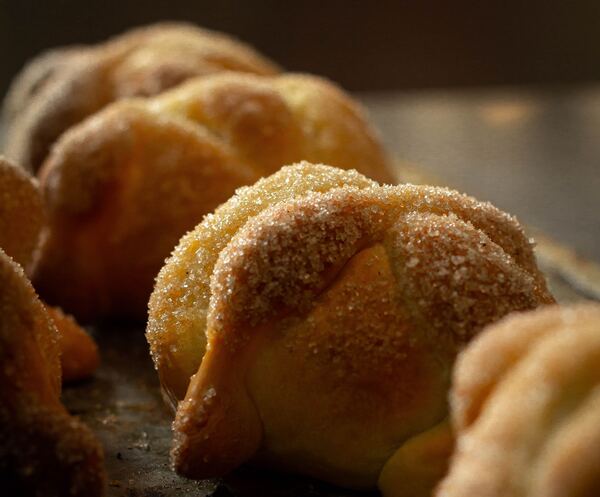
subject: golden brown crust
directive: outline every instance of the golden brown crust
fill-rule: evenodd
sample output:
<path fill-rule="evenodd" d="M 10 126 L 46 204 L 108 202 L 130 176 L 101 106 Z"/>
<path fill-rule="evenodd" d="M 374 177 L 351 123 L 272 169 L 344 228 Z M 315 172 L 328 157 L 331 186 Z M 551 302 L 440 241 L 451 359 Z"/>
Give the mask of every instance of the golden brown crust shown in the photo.
<path fill-rule="evenodd" d="M 278 67 L 249 47 L 225 35 L 182 23 L 161 23 L 136 29 L 92 47 L 69 47 L 48 53 L 34 60 L 14 82 L 5 105 L 5 125 L 8 129 L 6 153 L 29 170 L 37 171 L 50 150 L 52 143 L 67 129 L 111 102 L 125 97 L 154 95 L 189 78 L 227 70 L 265 74 L 275 74 Z"/>
<path fill-rule="evenodd" d="M 177 397 L 178 379 L 177 360 L 199 361 L 205 346 L 192 335 L 206 333 L 207 351 L 176 413 L 173 457 L 175 468 L 190 477 L 204 477 L 224 473 L 249 459 L 358 488 L 374 486 L 386 461 L 406 444 L 406 454 L 436 454 L 443 460 L 448 438 L 441 430 L 425 438 L 423 434 L 445 419 L 450 367 L 457 350 L 485 325 L 514 309 L 527 309 L 553 301 L 535 264 L 531 246 L 515 220 L 493 207 L 447 189 L 406 185 L 384 188 L 354 176 L 350 186 L 338 187 L 334 168 L 304 164 L 284 170 L 239 194 L 185 237 L 161 273 L 151 300 L 148 335 L 163 382 Z M 421 471 L 419 489 L 430 490 L 440 473 Z M 278 185 L 283 186 L 284 194 L 272 196 Z M 186 354 L 200 353 L 191 360 Z"/>
<path fill-rule="evenodd" d="M 241 164 L 230 149 L 204 131 L 166 116 L 157 119 L 144 108 L 132 102 L 119 104 L 68 132 L 58 145 L 41 173 L 41 180 L 49 210 L 50 228 L 35 275 L 36 287 L 49 303 L 59 305 L 84 321 L 107 315 L 143 317 L 154 279 L 164 259 L 180 236 L 202 219 L 203 215 L 228 198 L 238 186 L 257 179 L 253 172 Z"/>
<path fill-rule="evenodd" d="M 103 494 L 105 478 L 102 462 L 102 449 L 89 429 L 68 414 L 60 402 L 60 370 L 57 331 L 20 267 L 0 249 L 0 370 L 0 476 L 3 482 L 14 495 L 52 495 L 99 496 Z"/>
<path fill-rule="evenodd" d="M 23 170 L 14 166 L 0 157 L 0 247 L 11 257 L 23 267 L 26 273 L 31 274 L 35 265 L 46 224 L 46 215 L 44 209 L 42 196 L 36 181 Z M 59 308 L 47 310 L 56 320 L 56 324 L 59 329 L 61 338 L 60 342 L 63 379 L 67 381 L 83 378 L 90 375 L 97 367 L 99 360 L 96 344 L 75 322 L 72 318 L 63 315 Z"/>
<path fill-rule="evenodd" d="M 58 332 L 58 339 L 61 352 L 61 366 L 63 382 L 80 380 L 91 376 L 99 366 L 100 360 L 97 345 L 93 340 L 77 323 L 72 316 L 64 314 L 61 309 L 56 307 L 46 306 L 46 310 L 53 322 Z"/>
<path fill-rule="evenodd" d="M 381 146 L 377 130 L 369 124 L 369 118 L 365 110 L 357 101 L 352 99 L 333 83 L 327 80 L 309 75 L 286 73 L 275 80 L 276 87 L 292 111 L 297 122 L 301 123 L 304 140 L 302 156 L 293 161 L 304 160 L 315 163 L 321 163 L 346 169 L 353 168 L 377 182 L 387 184 L 396 184 L 397 180 L 387 157 Z"/>
<path fill-rule="evenodd" d="M 310 75 L 289 73 L 277 76 L 263 76 L 230 72 L 195 79 L 148 101 L 148 108 L 155 112 L 176 115 L 208 130 L 236 150 L 238 157 L 262 175 L 272 174 L 284 165 L 301 160 L 317 163 L 321 162 L 345 169 L 354 169 L 377 181 L 384 183 L 396 183 L 388 158 L 364 111 L 359 104 L 334 84 L 322 78 Z"/>
<path fill-rule="evenodd" d="M 242 234 L 238 234 L 219 256 L 226 264 L 215 266 L 211 284 L 211 310 L 215 324 L 211 332 L 228 333 L 230 327 L 237 330 L 241 323 L 258 324 L 284 309 L 301 311 L 328 282 L 328 274 L 323 270 L 340 266 L 361 247 L 384 241 L 395 271 L 417 308 L 417 314 L 429 316 L 436 333 L 443 329 L 452 334 L 452 342 L 459 344 L 471 338 L 467 330 L 478 330 L 494 316 L 505 315 L 508 308 L 528 308 L 536 301 L 549 299 L 542 275 L 531 263 L 533 257 L 529 243 L 515 220 L 491 206 L 443 188 L 402 185 L 395 187 L 377 187 L 363 190 L 339 189 L 323 194 L 316 194 L 277 205 L 247 223 Z M 456 301 L 447 314 L 444 304 L 449 288 L 456 288 L 451 295 Z M 501 222 L 505 232 L 497 230 Z"/>
<path fill-rule="evenodd" d="M 388 181 L 392 180 L 386 156 L 368 124 L 350 99 L 324 80 L 307 76 L 266 77 L 228 73 L 194 80 L 156 98 L 116 103 L 67 132 L 56 145 L 39 175 L 50 216 L 50 230 L 35 279 L 41 294 L 51 303 L 60 305 L 80 319 L 119 314 L 139 318 L 144 316 L 154 277 L 181 235 L 199 223 L 203 216 L 228 199 L 237 187 L 251 183 L 289 163 L 304 158 L 319 161 L 321 156 L 331 158 L 334 164 L 344 168 L 353 168 Z M 307 101 L 313 101 L 321 111 L 306 111 Z"/>
<path fill-rule="evenodd" d="M 37 186 L 37 182 L 21 169 L 11 164 L 0 156 L 0 247 L 15 260 L 29 273 L 32 269 L 36 252 L 41 240 L 42 232 L 46 222 L 42 196 Z"/>
<path fill-rule="evenodd" d="M 408 496 L 412 497 L 423 496 L 430 497 L 432 487 L 439 479 L 441 475 L 446 474 L 454 443 L 451 427 L 446 418 L 444 421 L 415 437 L 404 444 L 391 456 L 385 464 L 378 479 L 378 488 L 385 497 Z"/>
<path fill-rule="evenodd" d="M 600 428 L 598 422 L 600 418 L 600 305 L 591 303 L 562 308 L 556 306 L 524 314 L 515 314 L 490 327 L 462 354 L 455 370 L 452 403 L 454 426 L 457 433 L 457 447 L 449 474 L 437 490 L 436 496 L 448 497 L 469 495 L 515 497 L 593 497 L 600 491 Z"/>
<path fill-rule="evenodd" d="M 206 346 L 206 321 L 210 296 L 210 278 L 219 255 L 239 229 L 251 218 L 270 206 L 291 197 L 304 195 L 312 191 L 323 192 L 346 185 L 361 188 L 376 186 L 374 182 L 352 170 L 346 171 L 320 165 L 302 163 L 302 167 L 286 166 L 276 173 L 260 180 L 251 187 L 240 188 L 235 195 L 205 218 L 200 227 L 186 234 L 175 249 L 168 263 L 163 266 L 157 278 L 157 283 L 150 299 L 147 336 L 162 385 L 174 405 L 184 397 L 191 375 L 197 371 Z"/>

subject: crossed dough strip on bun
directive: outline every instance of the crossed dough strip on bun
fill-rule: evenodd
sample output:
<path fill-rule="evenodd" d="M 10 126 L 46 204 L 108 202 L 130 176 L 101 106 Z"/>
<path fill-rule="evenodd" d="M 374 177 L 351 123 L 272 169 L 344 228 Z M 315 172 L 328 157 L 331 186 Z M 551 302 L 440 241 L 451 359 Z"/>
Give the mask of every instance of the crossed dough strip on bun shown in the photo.
<path fill-rule="evenodd" d="M 315 161 L 326 161 L 346 169 L 354 168 L 380 181 L 393 182 L 394 178 L 384 151 L 361 109 L 351 98 L 329 82 L 313 76 L 291 74 L 273 77 L 226 73 L 192 80 L 157 97 L 116 103 L 63 134 L 40 172 L 40 179 L 49 214 L 49 232 L 34 279 L 41 296 L 52 304 L 59 305 L 82 321 L 117 315 L 144 319 L 155 276 L 180 237 L 231 196 L 238 187 L 251 183 L 278 170 L 282 165 L 306 158 Z"/>
<path fill-rule="evenodd" d="M 277 66 L 245 44 L 220 33 L 207 30 L 185 23 L 160 23 L 134 29 L 98 45 L 69 47 L 45 52 L 30 62 L 14 80 L 4 103 L 3 126 L 7 132 L 5 152 L 9 157 L 32 172 L 36 172 L 48 154 L 52 145 L 64 131 L 112 102 L 123 98 L 155 95 L 190 78 L 226 71 L 234 71 L 270 75 L 278 72 Z"/>
<path fill-rule="evenodd" d="M 0 248 L 0 478 L 6 495 L 32 496 L 47 495 L 94 497 L 103 495 L 106 477 L 104 473 L 102 448 L 91 431 L 82 423 L 67 412 L 60 400 L 61 369 L 59 355 L 58 332 L 45 307 L 38 298 L 20 266 Z"/>
<path fill-rule="evenodd" d="M 592 497 L 600 495 L 600 304 L 585 303 L 563 307 L 554 306 L 530 312 L 514 314 L 485 330 L 460 356 L 455 370 L 451 398 L 453 424 L 457 435 L 457 446 L 448 475 L 437 490 L 436 497 L 462 497 L 468 495 L 483 497 Z"/>
<path fill-rule="evenodd" d="M 219 476 L 248 461 L 290 470 L 349 487 L 370 488 L 378 484 L 387 495 L 428 495 L 444 471 L 451 443 L 447 422 L 447 395 L 454 356 L 481 328 L 514 310 L 530 309 L 553 300 L 536 265 L 531 246 L 515 219 L 488 204 L 446 189 L 411 185 L 381 186 L 353 171 L 304 163 L 284 169 L 240 191 L 182 239 L 159 275 L 150 302 L 147 335 L 163 387 L 177 407 L 172 456 L 176 471 L 191 478 Z"/>

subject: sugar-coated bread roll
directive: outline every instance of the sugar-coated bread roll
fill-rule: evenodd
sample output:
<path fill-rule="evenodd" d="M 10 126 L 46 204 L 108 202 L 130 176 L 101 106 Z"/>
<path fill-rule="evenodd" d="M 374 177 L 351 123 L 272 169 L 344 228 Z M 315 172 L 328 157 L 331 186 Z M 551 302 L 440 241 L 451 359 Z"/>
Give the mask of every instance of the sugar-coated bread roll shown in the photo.
<path fill-rule="evenodd" d="M 447 395 L 454 356 L 481 328 L 514 310 L 530 309 L 553 300 L 536 265 L 532 248 L 515 219 L 490 205 L 446 189 L 413 185 L 381 186 L 353 171 L 304 163 L 284 169 L 239 192 L 182 239 L 159 275 L 150 302 L 147 335 L 163 387 L 177 408 L 172 456 L 175 469 L 187 477 L 200 478 L 221 475 L 248 461 L 302 473 L 348 487 L 371 488 L 379 484 L 387 495 L 427 496 L 444 471 L 451 441 L 447 424 Z"/>
<path fill-rule="evenodd" d="M 34 281 L 41 294 L 49 303 L 61 306 L 79 319 L 87 320 L 114 315 L 144 318 L 155 275 L 181 236 L 201 221 L 203 216 L 228 199 L 240 185 L 250 184 L 289 163 L 303 159 L 327 162 L 346 169 L 354 168 L 380 181 L 393 182 L 387 158 L 372 128 L 356 103 L 332 84 L 317 77 L 291 74 L 273 77 L 226 73 L 193 80 L 157 97 L 116 103 L 65 133 L 57 143 L 39 175 L 49 214 L 49 231 Z"/>
<path fill-rule="evenodd" d="M 42 197 L 36 180 L 32 178 L 22 169 L 17 167 L 0 157 L 0 248 L 24 268 L 25 273 L 29 275 L 33 271 L 46 224 L 46 218 Z M 92 374 L 100 363 L 97 346 L 88 334 L 71 318 L 63 314 L 60 309 L 47 307 L 47 310 L 59 332 L 59 347 L 61 351 L 62 375 L 64 381 L 84 378 Z"/>
<path fill-rule="evenodd" d="M 189 78 L 224 71 L 236 71 L 268 75 L 278 73 L 278 68 L 270 61 L 246 45 L 223 34 L 182 23 L 160 23 L 155 25 L 134 29 L 98 45 L 86 47 L 82 46 L 57 49 L 44 53 L 29 63 L 13 83 L 4 103 L 4 126 L 7 133 L 5 151 L 8 156 L 31 171 L 37 171 L 56 140 L 65 130 L 114 101 L 126 97 L 155 95 Z"/>
<path fill-rule="evenodd" d="M 44 209 L 42 196 L 36 181 L 26 172 L 0 156 L 0 247 L 24 268 L 29 275 L 33 267 L 35 257 L 40 244 L 43 229 L 46 223 L 46 217 Z"/>
<path fill-rule="evenodd" d="M 58 333 L 44 306 L 39 300 L 20 266 L 0 249 L 0 472 L 3 495 L 36 496 L 75 496 L 87 497 L 102 496 L 105 484 L 102 449 L 92 432 L 78 420 L 70 416 L 60 401 L 61 370 L 59 356 Z"/>
<path fill-rule="evenodd" d="M 437 490 L 436 497 L 461 497 L 473 495 L 480 497 L 594 497 L 600 494 L 600 304 L 587 303 L 562 308 L 554 306 L 527 313 L 514 314 L 485 330 L 460 357 L 455 370 L 451 398 L 453 424 L 457 435 L 457 445 L 449 473 Z"/>

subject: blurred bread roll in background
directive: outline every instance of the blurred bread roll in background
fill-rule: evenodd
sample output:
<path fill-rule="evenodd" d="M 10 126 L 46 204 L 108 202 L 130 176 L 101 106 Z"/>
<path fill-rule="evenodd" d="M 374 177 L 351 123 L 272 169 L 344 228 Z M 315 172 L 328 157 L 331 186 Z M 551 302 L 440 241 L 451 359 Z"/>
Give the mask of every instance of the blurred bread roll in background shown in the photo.
<path fill-rule="evenodd" d="M 180 237 L 231 196 L 237 188 L 278 170 L 282 165 L 303 159 L 319 162 L 324 161 L 345 169 L 353 168 L 379 181 L 394 182 L 394 177 L 387 156 L 361 108 L 351 98 L 330 82 L 308 75 L 261 76 L 226 73 L 195 79 L 157 97 L 115 103 L 71 129 L 57 142 L 39 174 L 45 201 L 48 207 L 49 229 L 35 276 L 36 287 L 49 303 L 61 306 L 79 319 L 90 320 L 108 316 L 144 317 L 155 276 Z"/>
<path fill-rule="evenodd" d="M 247 45 L 224 34 L 207 30 L 186 23 L 159 23 L 131 30 L 97 45 L 69 47 L 48 51 L 33 59 L 14 80 L 4 102 L 3 125 L 6 134 L 4 153 L 31 172 L 37 171 L 58 137 L 70 127 L 112 102 L 123 98 L 155 95 L 190 78 L 225 71 L 236 71 L 267 75 L 278 73 L 277 66 Z"/>

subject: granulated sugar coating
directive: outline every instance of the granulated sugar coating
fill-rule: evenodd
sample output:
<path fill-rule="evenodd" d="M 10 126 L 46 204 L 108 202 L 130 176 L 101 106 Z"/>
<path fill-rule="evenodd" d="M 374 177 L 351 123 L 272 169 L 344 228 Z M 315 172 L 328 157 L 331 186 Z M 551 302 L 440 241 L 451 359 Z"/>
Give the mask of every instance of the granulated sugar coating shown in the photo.
<path fill-rule="evenodd" d="M 427 495 L 443 471 L 448 437 L 446 398 L 454 355 L 483 327 L 513 310 L 529 309 L 554 301 L 535 262 L 531 244 L 514 218 L 485 203 L 447 189 L 412 185 L 380 186 L 355 173 L 302 162 L 241 191 L 182 240 L 159 275 L 151 300 L 148 337 L 162 383 L 174 401 L 186 394 L 177 411 L 173 460 L 176 470 L 195 479 L 222 474 L 250 459 L 358 489 L 374 487 L 386 462 L 431 454 L 423 467 L 441 468 L 433 472 L 400 465 L 400 479 L 415 483 L 416 495 Z"/>
<path fill-rule="evenodd" d="M 42 196 L 34 179 L 29 176 L 26 172 L 0 157 L 0 247 L 29 272 L 34 261 L 35 251 L 41 240 L 42 230 L 46 222 L 43 206 Z"/>
<path fill-rule="evenodd" d="M 325 166 L 303 163 L 299 166 L 285 167 L 273 175 L 259 181 L 255 185 L 238 189 L 235 195 L 212 214 L 208 215 L 197 228 L 184 236 L 157 277 L 157 282 L 149 304 L 149 317 L 147 333 L 155 363 L 160 375 L 163 386 L 173 400 L 182 399 L 192 374 L 197 371 L 206 346 L 206 319 L 210 296 L 210 278 L 219 254 L 246 221 L 270 206 L 291 198 L 304 195 L 312 191 L 323 192 L 346 185 L 362 188 L 376 186 L 376 183 L 351 170 L 347 171 Z"/>
<path fill-rule="evenodd" d="M 375 187 L 361 191 L 348 187 L 335 189 L 324 194 L 312 194 L 275 205 L 249 221 L 221 253 L 213 274 L 211 308 L 214 323 L 209 332 L 225 332 L 244 323 L 253 326 L 266 319 L 294 309 L 303 311 L 343 264 L 356 252 L 377 242 L 384 242 L 399 285 L 407 288 L 407 302 L 430 308 L 416 313 L 432 326 L 447 327 L 454 323 L 463 330 L 456 329 L 457 340 L 461 334 L 468 338 L 483 325 L 515 308 L 530 308 L 548 292 L 537 269 L 528 242 L 514 219 L 492 207 L 445 189 L 405 185 L 396 187 Z M 450 322 L 439 318 L 448 309 L 454 317 Z M 483 300 L 486 296 L 490 299 L 488 308 Z"/>

